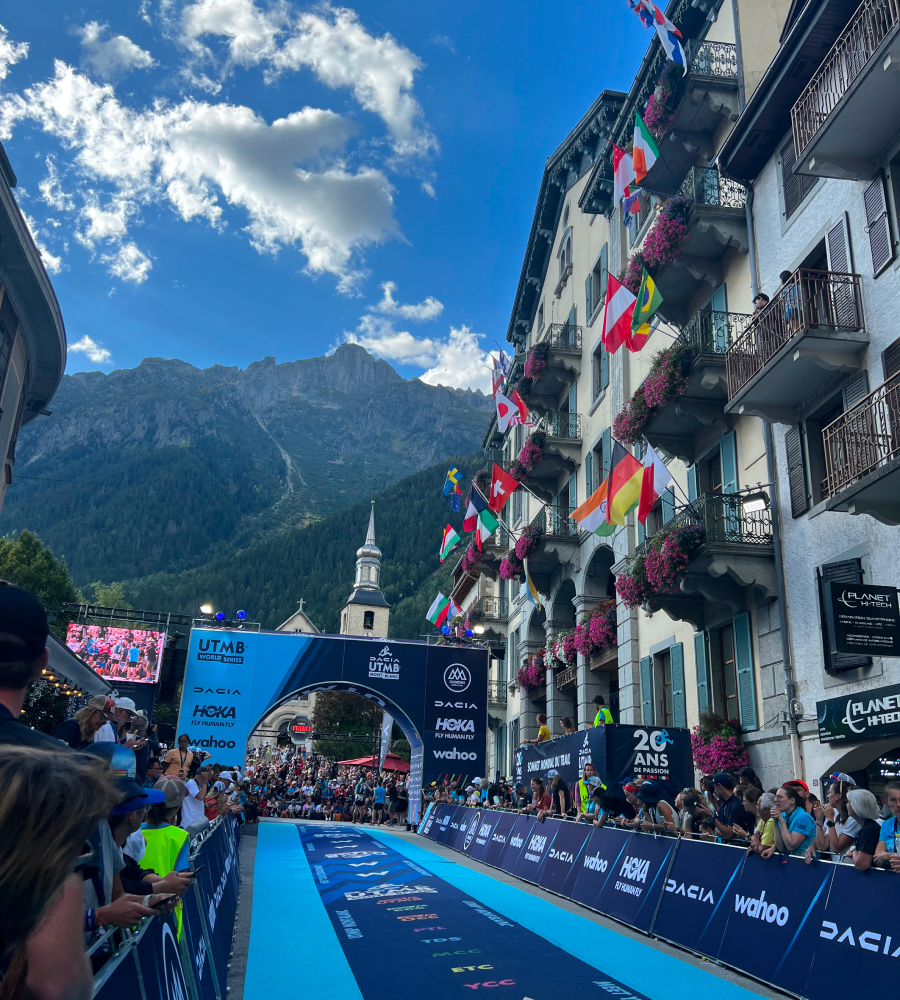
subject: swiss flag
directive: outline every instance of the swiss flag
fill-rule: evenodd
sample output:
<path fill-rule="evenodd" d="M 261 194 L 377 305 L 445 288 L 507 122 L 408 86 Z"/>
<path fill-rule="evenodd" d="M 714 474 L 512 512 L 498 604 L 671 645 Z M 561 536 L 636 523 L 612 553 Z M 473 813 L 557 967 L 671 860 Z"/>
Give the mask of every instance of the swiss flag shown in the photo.
<path fill-rule="evenodd" d="M 493 466 L 491 486 L 489 501 L 489 508 L 495 512 L 500 512 L 509 498 L 519 485 L 518 481 L 495 463 Z"/>

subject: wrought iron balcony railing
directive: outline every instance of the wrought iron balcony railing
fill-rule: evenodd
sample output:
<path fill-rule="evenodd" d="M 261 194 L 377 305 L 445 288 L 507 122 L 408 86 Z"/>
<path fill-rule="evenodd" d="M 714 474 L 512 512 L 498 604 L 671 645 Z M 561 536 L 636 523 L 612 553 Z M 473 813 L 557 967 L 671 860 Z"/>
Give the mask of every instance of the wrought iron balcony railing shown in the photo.
<path fill-rule="evenodd" d="M 488 695 L 489 702 L 493 704 L 507 704 L 507 686 L 506 682 L 495 680 L 489 680 Z"/>
<path fill-rule="evenodd" d="M 748 189 L 738 182 L 723 176 L 713 167 L 692 167 L 681 186 L 678 194 L 692 200 L 695 204 L 730 208 L 745 209 Z"/>
<path fill-rule="evenodd" d="M 795 154 L 798 159 L 857 78 L 891 30 L 900 24 L 900 0 L 864 0 L 794 105 L 791 112 Z"/>
<path fill-rule="evenodd" d="M 577 413 L 567 413 L 551 412 L 539 418 L 537 422 L 537 429 L 545 432 L 548 437 L 575 440 L 580 440 L 582 435 L 581 415 Z"/>
<path fill-rule="evenodd" d="M 735 341 L 742 336 L 753 317 L 749 314 L 714 311 L 703 311 L 695 314 L 681 330 L 681 339 L 691 345 L 697 354 L 712 353 L 724 355 Z"/>
<path fill-rule="evenodd" d="M 771 510 L 768 494 L 762 489 L 753 489 L 730 494 L 706 493 L 676 510 L 674 517 L 661 528 L 660 532 L 668 533 L 677 528 L 695 525 L 703 528 L 706 544 L 769 545 L 773 543 Z M 647 554 L 653 535 L 638 547 L 638 554 Z"/>
<path fill-rule="evenodd" d="M 900 455 L 900 372 L 884 383 L 853 408 L 825 427 L 822 432 L 826 464 L 826 477 L 823 483 L 823 491 L 827 497 L 831 497 L 855 481 L 875 471 Z"/>
<path fill-rule="evenodd" d="M 576 522 L 572 521 L 569 516 L 571 512 L 567 505 L 546 505 L 541 507 L 531 524 L 541 526 L 546 537 L 577 537 L 578 529 Z"/>
<path fill-rule="evenodd" d="M 738 73 L 738 66 L 736 45 L 730 43 L 707 41 L 703 41 L 691 60 L 690 69 L 691 74 L 737 79 Z"/>
<path fill-rule="evenodd" d="M 550 348 L 574 351 L 580 351 L 582 347 L 582 341 L 583 327 L 568 323 L 559 324 L 554 322 L 543 329 L 538 342 L 549 344 Z"/>
<path fill-rule="evenodd" d="M 855 274 L 799 269 L 761 312 L 755 315 L 743 335 L 735 341 L 726 354 L 726 370 L 729 399 L 733 398 L 793 336 L 805 330 L 859 331 L 865 328 L 859 275 Z"/>
<path fill-rule="evenodd" d="M 498 597 L 484 596 L 479 598 L 474 607 L 475 612 L 478 617 L 482 619 L 489 619 L 493 620 L 506 621 L 508 617 L 508 600 Z"/>

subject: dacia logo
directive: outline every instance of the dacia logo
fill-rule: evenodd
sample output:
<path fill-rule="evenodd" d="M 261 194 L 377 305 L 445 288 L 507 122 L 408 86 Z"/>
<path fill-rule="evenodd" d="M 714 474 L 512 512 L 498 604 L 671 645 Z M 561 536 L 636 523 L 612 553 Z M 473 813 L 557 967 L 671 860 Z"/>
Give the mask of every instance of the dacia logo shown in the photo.
<path fill-rule="evenodd" d="M 437 700 L 434 703 L 434 707 L 448 709 L 477 710 L 478 707 L 475 703 L 453 702 Z"/>
<path fill-rule="evenodd" d="M 900 957 L 900 946 L 891 952 L 891 936 L 872 931 L 857 931 L 856 938 L 852 929 L 849 925 L 841 934 L 838 924 L 823 919 L 819 937 L 831 941 L 836 940 L 838 944 L 844 944 L 854 947 L 858 945 L 861 949 L 877 953 L 880 949 L 884 955 L 890 954 L 891 959 Z M 884 943 L 882 948 L 882 938 Z"/>
<path fill-rule="evenodd" d="M 203 688 L 199 686 L 195 686 L 193 690 L 195 694 L 208 693 L 212 694 L 238 696 L 242 694 L 238 689 L 216 688 L 218 689 L 208 688 Z"/>
<path fill-rule="evenodd" d="M 383 680 L 399 680 L 400 666 L 399 660 L 392 655 L 389 647 L 385 645 L 377 656 L 369 657 L 368 677 Z"/>
<path fill-rule="evenodd" d="M 470 732 L 474 733 L 474 720 L 463 720 L 451 718 L 438 718 L 436 722 L 436 730 L 455 732 Z"/>
<path fill-rule="evenodd" d="M 702 902 L 707 902 L 715 905 L 715 900 L 711 891 L 702 887 L 685 883 L 678 884 L 674 879 L 669 879 L 666 884 L 666 892 L 669 892 Z"/>
<path fill-rule="evenodd" d="M 619 875 L 631 881 L 645 883 L 649 870 L 649 860 L 642 859 L 625 855 L 623 863 Z"/>
<path fill-rule="evenodd" d="M 234 719 L 236 716 L 236 710 L 234 706 L 200 705 L 195 705 L 192 717 L 217 718 L 230 718 Z"/>
<path fill-rule="evenodd" d="M 574 855 L 570 852 L 552 848 L 549 853 L 549 858 L 553 860 L 558 860 L 570 864 L 570 865 L 574 863 Z"/>

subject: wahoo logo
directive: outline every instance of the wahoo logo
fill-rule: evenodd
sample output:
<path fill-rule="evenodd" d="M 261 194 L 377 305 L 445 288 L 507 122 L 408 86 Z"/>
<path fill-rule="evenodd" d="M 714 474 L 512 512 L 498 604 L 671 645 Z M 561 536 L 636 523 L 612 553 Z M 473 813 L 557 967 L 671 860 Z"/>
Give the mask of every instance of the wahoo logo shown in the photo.
<path fill-rule="evenodd" d="M 759 898 L 747 897 L 735 894 L 735 912 L 747 915 L 748 917 L 761 919 L 768 923 L 775 923 L 780 927 L 785 925 L 789 918 L 789 908 L 773 903 L 766 903 L 765 898 L 765 891 L 763 890 Z"/>
<path fill-rule="evenodd" d="M 400 666 L 399 660 L 391 654 L 389 647 L 384 646 L 378 655 L 369 658 L 369 669 L 368 674 L 369 678 L 384 680 L 399 680 Z"/>
<path fill-rule="evenodd" d="M 529 841 L 528 849 L 529 851 L 543 852 L 546 846 L 547 841 L 547 837 L 545 836 L 534 834 Z"/>
<path fill-rule="evenodd" d="M 564 862 L 570 865 L 574 863 L 574 855 L 570 852 L 552 848 L 548 855 L 550 859 Z"/>
<path fill-rule="evenodd" d="M 473 752 L 468 752 L 460 751 L 455 748 L 453 750 L 447 751 L 440 751 L 432 750 L 433 756 L 437 759 L 468 760 L 472 761 L 476 760 L 478 755 Z"/>
<path fill-rule="evenodd" d="M 859 948 L 877 953 L 881 951 L 883 955 L 893 958 L 900 957 L 900 946 L 891 952 L 892 936 L 884 935 L 882 946 L 882 934 L 874 931 L 858 932 L 855 938 L 852 928 L 848 926 L 846 930 L 839 934 L 840 928 L 832 921 L 823 920 L 820 932 L 820 937 L 827 940 L 856 947 L 858 942 Z"/>
<path fill-rule="evenodd" d="M 234 749 L 236 745 L 235 741 L 217 740 L 211 737 L 208 739 L 192 739 L 191 744 L 196 747 L 203 748 Z"/>
<path fill-rule="evenodd" d="M 649 860 L 641 859 L 637 857 L 631 857 L 626 855 L 619 873 L 619 877 L 623 877 L 631 881 L 645 883 L 649 870 Z"/>
<path fill-rule="evenodd" d="M 695 885 L 688 885 L 685 883 L 678 884 L 675 880 L 669 879 L 666 884 L 665 892 L 669 892 L 702 902 L 708 902 L 715 905 L 715 900 L 711 891 Z"/>
<path fill-rule="evenodd" d="M 606 871 L 608 867 L 608 860 L 600 857 L 599 853 L 592 856 L 585 856 L 583 860 L 583 867 L 589 869 L 597 871 L 602 873 Z"/>
<path fill-rule="evenodd" d="M 470 732 L 474 733 L 474 720 L 464 720 L 449 718 L 438 718 L 435 725 L 436 730 L 454 732 Z"/>
<path fill-rule="evenodd" d="M 219 718 L 236 718 L 236 710 L 234 706 L 200 705 L 195 705 L 192 717 Z"/>

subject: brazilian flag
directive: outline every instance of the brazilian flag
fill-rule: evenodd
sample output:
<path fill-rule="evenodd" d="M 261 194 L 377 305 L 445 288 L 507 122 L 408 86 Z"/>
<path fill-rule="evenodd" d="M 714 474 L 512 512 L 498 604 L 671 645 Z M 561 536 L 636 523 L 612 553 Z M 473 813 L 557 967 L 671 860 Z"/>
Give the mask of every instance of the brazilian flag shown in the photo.
<path fill-rule="evenodd" d="M 649 321 L 662 305 L 664 301 L 652 277 L 644 266 L 642 270 L 642 280 L 634 310 L 632 324 L 631 342 L 630 347 L 633 352 L 640 351 L 646 342 L 650 334 Z"/>

